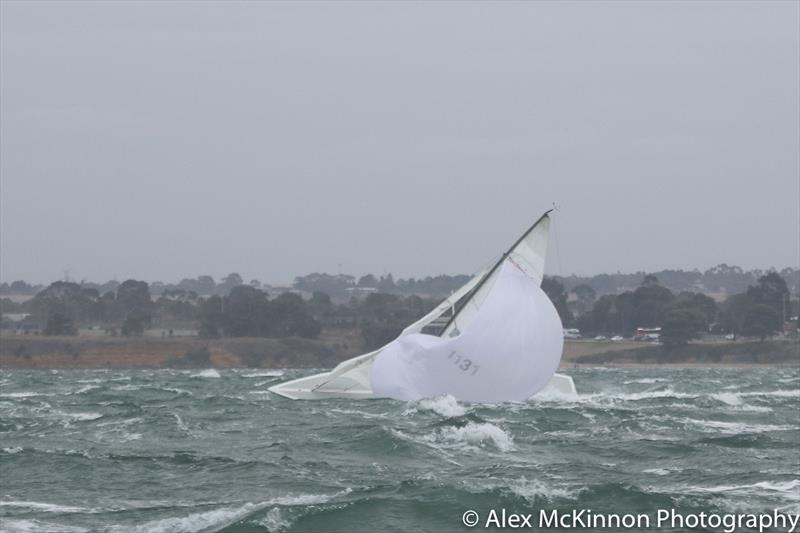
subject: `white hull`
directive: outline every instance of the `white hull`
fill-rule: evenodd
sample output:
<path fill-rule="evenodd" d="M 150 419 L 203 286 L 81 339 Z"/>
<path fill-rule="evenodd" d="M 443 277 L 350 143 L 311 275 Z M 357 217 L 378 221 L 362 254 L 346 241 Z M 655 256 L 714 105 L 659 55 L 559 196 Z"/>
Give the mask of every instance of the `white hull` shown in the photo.
<path fill-rule="evenodd" d="M 326 390 L 325 384 L 329 379 L 331 372 L 323 372 L 276 385 L 267 389 L 271 392 L 293 400 L 308 400 L 338 398 L 343 399 L 375 399 L 370 386 L 355 382 L 351 388 L 342 390 Z M 555 374 L 546 387 L 536 395 L 547 396 L 554 395 L 566 397 L 577 397 L 577 392 L 572 377 L 562 374 Z"/>

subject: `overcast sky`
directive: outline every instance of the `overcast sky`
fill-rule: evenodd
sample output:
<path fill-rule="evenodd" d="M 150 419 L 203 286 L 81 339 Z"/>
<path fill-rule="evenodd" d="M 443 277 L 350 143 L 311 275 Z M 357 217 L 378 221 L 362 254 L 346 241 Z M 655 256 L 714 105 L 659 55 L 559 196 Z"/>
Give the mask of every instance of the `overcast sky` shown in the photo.
<path fill-rule="evenodd" d="M 48 282 L 64 276 L 95 281 L 130 278 L 173 281 L 206 273 L 218 277 L 233 271 L 268 282 L 285 282 L 311 271 L 392 274 L 403 277 L 472 272 L 501 252 L 554 201 L 560 205 L 547 270 L 558 274 L 705 268 L 724 262 L 752 269 L 800 265 L 800 2 L 443 3 L 16 2 L 2 0 L 0 100 L 0 279 Z"/>

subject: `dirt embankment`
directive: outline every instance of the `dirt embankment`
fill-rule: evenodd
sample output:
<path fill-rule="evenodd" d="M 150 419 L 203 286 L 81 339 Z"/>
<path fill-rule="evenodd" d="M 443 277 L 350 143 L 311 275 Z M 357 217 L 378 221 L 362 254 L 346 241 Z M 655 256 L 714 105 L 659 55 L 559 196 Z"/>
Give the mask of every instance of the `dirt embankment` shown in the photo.
<path fill-rule="evenodd" d="M 95 368 L 226 367 L 256 367 L 265 368 L 310 367 L 316 368 L 333 366 L 344 357 L 339 355 L 339 351 L 327 346 L 320 341 L 296 338 L 273 339 L 257 338 L 213 339 L 149 339 L 13 336 L 0 338 L 0 368 Z"/>
<path fill-rule="evenodd" d="M 67 337 L 20 336 L 14 335 L 0 337 L 0 368 L 154 368 L 243 367 L 266 368 L 329 368 L 346 359 L 364 351 L 356 334 L 343 332 L 324 332 L 320 340 L 293 338 L 274 339 L 260 338 L 213 339 L 181 338 Z M 755 364 L 800 366 L 800 344 L 796 341 L 777 340 L 762 342 L 695 343 L 670 351 L 661 346 L 629 342 L 614 343 L 610 342 L 572 341 L 565 342 L 562 366 L 585 365 L 732 365 Z"/>

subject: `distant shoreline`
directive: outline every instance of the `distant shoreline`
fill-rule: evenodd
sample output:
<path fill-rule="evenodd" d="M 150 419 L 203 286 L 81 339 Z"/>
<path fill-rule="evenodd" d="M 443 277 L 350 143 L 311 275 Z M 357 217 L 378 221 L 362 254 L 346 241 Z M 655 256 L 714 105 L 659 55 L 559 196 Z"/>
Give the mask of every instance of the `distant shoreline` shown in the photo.
<path fill-rule="evenodd" d="M 212 339 L 187 338 L 101 337 L 58 337 L 2 335 L 0 339 L 0 369 L 25 368 L 261 368 L 275 369 L 296 368 L 330 368 L 342 361 L 362 352 L 362 347 L 345 343 L 335 336 L 321 340 L 294 338 L 234 338 Z M 678 368 L 687 367 L 738 367 L 753 366 L 800 367 L 800 343 L 796 340 L 770 340 L 763 342 L 754 341 L 695 343 L 667 352 L 662 346 L 630 342 L 565 341 L 561 369 L 593 367 L 623 367 L 628 368 L 651 367 Z"/>

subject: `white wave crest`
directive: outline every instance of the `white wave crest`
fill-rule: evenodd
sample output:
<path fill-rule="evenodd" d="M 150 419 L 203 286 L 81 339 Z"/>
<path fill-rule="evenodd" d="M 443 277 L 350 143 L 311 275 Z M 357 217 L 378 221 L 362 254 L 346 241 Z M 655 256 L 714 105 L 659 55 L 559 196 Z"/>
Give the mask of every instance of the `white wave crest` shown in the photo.
<path fill-rule="evenodd" d="M 716 393 L 711 395 L 711 399 L 712 398 L 728 405 L 733 406 L 737 406 L 742 405 L 743 401 L 738 393 L 730 392 L 722 392 L 720 393 Z"/>
<path fill-rule="evenodd" d="M 523 479 L 515 483 L 509 485 L 511 491 L 532 503 L 537 499 L 544 499 L 551 502 L 556 499 L 575 499 L 582 489 L 572 489 L 564 487 L 555 487 L 538 480 L 531 480 Z"/>
<path fill-rule="evenodd" d="M 786 425 L 755 424 L 751 424 L 736 422 L 731 422 L 704 420 L 698 420 L 689 418 L 681 419 L 690 424 L 703 428 L 709 428 L 727 434 L 756 433 L 762 433 L 776 431 L 789 431 L 798 429 L 792 426 Z"/>
<path fill-rule="evenodd" d="M 785 482 L 780 482 L 764 481 L 751 484 L 741 485 L 726 485 L 707 487 L 696 486 L 684 487 L 683 491 L 693 493 L 741 493 L 747 495 L 779 496 L 790 501 L 800 501 L 800 478 Z"/>
<path fill-rule="evenodd" d="M 513 439 L 509 434 L 499 427 L 490 423 L 474 423 L 470 422 L 464 426 L 458 427 L 444 428 L 440 430 L 440 436 L 446 440 L 467 444 L 477 445 L 489 442 L 501 451 L 508 451 L 513 449 Z"/>
<path fill-rule="evenodd" d="M 213 369 L 205 369 L 195 374 L 192 374 L 191 377 L 198 378 L 220 378 L 221 376 L 217 370 L 212 368 Z"/>
<path fill-rule="evenodd" d="M 159 533 L 208 531 L 218 531 L 242 519 L 263 507 L 252 503 L 246 503 L 245 505 L 235 508 L 224 508 L 190 514 L 182 517 L 174 517 L 151 521 L 137 526 L 113 526 L 108 530 L 114 532 Z"/>
<path fill-rule="evenodd" d="M 6 453 L 7 454 L 15 454 L 19 453 L 23 451 L 23 448 L 19 447 L 4 447 L 6 448 L 2 448 L 2 452 Z"/>
<path fill-rule="evenodd" d="M 88 529 L 35 520 L 12 520 L 0 518 L 0 531 L 12 533 L 84 533 L 89 531 Z"/>
<path fill-rule="evenodd" d="M 462 406 L 458 404 L 457 400 L 452 396 L 450 394 L 434 398 L 420 400 L 416 405 L 416 410 L 425 411 L 431 411 L 442 416 L 449 417 L 453 417 L 462 416 L 466 413 L 466 409 Z"/>
<path fill-rule="evenodd" d="M 60 513 L 92 513 L 99 511 L 91 509 L 81 507 L 61 505 L 41 502 L 29 501 L 0 501 L 0 507 L 8 507 L 21 508 L 33 511 L 41 512 Z"/>
<path fill-rule="evenodd" d="M 24 391 L 20 392 L 17 392 L 0 394 L 0 397 L 5 398 L 26 398 L 31 397 L 42 396 L 46 394 L 42 393 L 28 391 Z"/>
<path fill-rule="evenodd" d="M 247 503 L 239 507 L 230 507 L 195 513 L 182 517 L 174 517 L 152 521 L 134 527 L 124 526 L 112 526 L 109 531 L 116 532 L 140 532 L 144 533 L 191 532 L 201 531 L 210 532 L 218 531 L 228 527 L 263 509 L 275 506 L 300 506 L 320 504 L 324 503 L 335 497 L 349 493 L 352 490 L 348 488 L 343 491 L 330 495 L 303 494 L 294 496 L 290 495 L 278 497 L 259 503 Z"/>
<path fill-rule="evenodd" d="M 246 378 L 269 377 L 277 378 L 278 377 L 282 377 L 284 373 L 282 370 L 275 370 L 273 371 L 259 372 L 255 373 L 245 374 L 241 374 L 242 377 Z"/>

